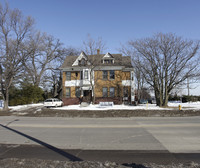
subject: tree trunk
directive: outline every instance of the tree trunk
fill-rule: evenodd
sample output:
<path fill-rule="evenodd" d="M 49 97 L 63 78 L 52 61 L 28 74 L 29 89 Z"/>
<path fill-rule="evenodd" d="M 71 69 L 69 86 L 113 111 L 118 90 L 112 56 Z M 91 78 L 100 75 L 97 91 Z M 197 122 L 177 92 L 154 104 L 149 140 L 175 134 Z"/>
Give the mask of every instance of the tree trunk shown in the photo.
<path fill-rule="evenodd" d="M 2 109 L 7 110 L 8 110 L 9 96 L 9 94 L 8 89 L 6 89 L 4 97 L 4 108 Z"/>
<path fill-rule="evenodd" d="M 167 95 L 166 94 L 164 101 L 163 100 L 163 105 L 161 106 L 166 107 L 168 106 L 168 100 L 169 96 Z"/>
<path fill-rule="evenodd" d="M 158 106 L 163 106 L 163 94 L 160 90 L 159 96 L 160 94 L 160 105 Z"/>
<path fill-rule="evenodd" d="M 140 97 L 141 99 L 140 94 L 140 80 L 138 80 L 138 84 L 137 93 L 138 101 L 140 101 Z"/>
<path fill-rule="evenodd" d="M 159 94 L 156 90 L 155 92 L 156 105 L 159 106 L 160 106 L 160 99 Z"/>
<path fill-rule="evenodd" d="M 92 96 L 92 104 L 95 104 L 95 99 L 96 97 L 95 97 L 94 86 L 92 85 L 92 93 L 91 96 Z M 92 95 L 92 94 L 94 94 Z"/>
<path fill-rule="evenodd" d="M 166 84 L 165 87 L 165 93 L 164 97 L 163 106 L 166 107 L 168 106 L 169 92 Z"/>
<path fill-rule="evenodd" d="M 159 106 L 161 105 L 160 99 L 160 95 L 157 83 L 156 82 L 156 78 L 154 81 L 154 89 L 156 102 L 156 105 Z"/>
<path fill-rule="evenodd" d="M 57 89 L 57 83 L 53 85 L 53 96 L 56 97 L 58 96 Z"/>

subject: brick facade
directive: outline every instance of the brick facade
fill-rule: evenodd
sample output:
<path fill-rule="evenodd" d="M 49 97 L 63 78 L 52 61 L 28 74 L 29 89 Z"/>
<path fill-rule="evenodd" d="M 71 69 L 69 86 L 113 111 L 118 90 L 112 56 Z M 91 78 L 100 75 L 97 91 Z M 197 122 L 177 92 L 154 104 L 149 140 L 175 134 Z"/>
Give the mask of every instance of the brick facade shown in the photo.
<path fill-rule="evenodd" d="M 75 105 L 80 104 L 80 102 L 79 98 L 69 98 L 63 97 L 62 100 L 65 106 L 66 105 Z"/>
<path fill-rule="evenodd" d="M 131 60 L 130 57 L 124 57 L 120 54 L 114 54 L 112 55 L 108 53 L 104 55 L 93 55 L 87 56 L 82 52 L 79 56 L 75 57 L 75 56 L 70 57 L 70 56 L 66 57 L 65 61 L 61 68 L 63 72 L 63 82 L 62 80 L 63 88 L 63 99 L 64 105 L 80 104 L 80 99 L 76 96 L 83 96 L 83 100 L 89 102 L 91 101 L 91 96 L 95 94 L 95 103 L 97 104 L 100 102 L 112 102 L 115 104 L 121 104 L 126 102 L 131 103 L 132 93 L 134 83 L 133 78 L 133 68 L 131 64 Z M 80 64 L 84 58 L 85 65 Z M 124 93 L 126 89 L 126 97 Z M 103 95 L 107 93 L 107 95 Z M 94 90 L 91 89 L 94 88 Z"/>

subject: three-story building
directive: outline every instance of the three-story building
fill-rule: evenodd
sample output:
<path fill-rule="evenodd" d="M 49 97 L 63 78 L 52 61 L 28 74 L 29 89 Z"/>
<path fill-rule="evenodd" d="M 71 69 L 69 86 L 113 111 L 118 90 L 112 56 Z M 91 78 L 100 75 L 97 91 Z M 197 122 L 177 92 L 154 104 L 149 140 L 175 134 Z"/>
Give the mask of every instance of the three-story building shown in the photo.
<path fill-rule="evenodd" d="M 96 55 L 87 55 L 83 52 L 78 56 L 67 56 L 61 68 L 63 75 L 63 98 L 64 105 L 79 104 L 81 100 L 89 103 L 91 102 L 95 103 L 104 102 L 112 102 L 115 104 L 123 104 L 121 103 L 129 104 L 134 102 L 134 73 L 133 68 L 131 62 L 131 58 L 128 56 L 123 56 L 120 54 L 112 54 L 108 53 L 100 55 L 98 51 Z"/>

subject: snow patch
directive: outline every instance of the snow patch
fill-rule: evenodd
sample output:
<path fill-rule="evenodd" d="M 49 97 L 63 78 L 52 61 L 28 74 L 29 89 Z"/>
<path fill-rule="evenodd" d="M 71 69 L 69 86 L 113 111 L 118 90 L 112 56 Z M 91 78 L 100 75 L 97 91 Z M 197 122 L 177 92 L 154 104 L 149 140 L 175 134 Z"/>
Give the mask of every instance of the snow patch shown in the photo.
<path fill-rule="evenodd" d="M 137 106 L 123 105 L 104 106 L 99 106 L 99 104 L 94 104 L 96 105 L 91 104 L 86 107 L 83 107 L 79 105 L 72 105 L 60 107 L 54 108 L 52 109 L 65 110 L 171 110 L 178 109 L 178 106 L 181 105 L 182 109 L 187 109 L 200 110 L 200 102 L 191 102 L 185 103 L 175 102 L 171 102 L 173 103 L 168 103 L 168 108 L 164 108 L 156 106 L 156 104 L 141 104 Z M 29 109 L 33 107 L 39 107 L 44 105 L 41 103 L 37 104 L 20 105 L 16 106 L 10 106 L 11 111 L 19 111 Z M 41 111 L 41 109 L 38 109 L 37 112 Z"/>
<path fill-rule="evenodd" d="M 23 105 L 13 106 L 9 106 L 9 109 L 11 109 L 11 111 L 17 111 L 29 109 L 33 107 L 36 107 L 43 106 L 43 103 L 40 103 L 36 104 L 31 104 Z"/>
<path fill-rule="evenodd" d="M 85 107 L 83 107 L 79 105 L 72 105 L 66 106 L 55 108 L 53 109 L 66 110 L 103 110 L 101 109 L 106 110 L 171 110 L 178 109 L 178 107 L 180 104 L 182 108 L 187 109 L 200 109 L 200 102 L 192 102 L 190 103 L 169 103 L 168 106 L 169 106 L 168 108 L 164 108 L 156 106 L 156 104 L 141 104 L 137 106 L 122 105 L 104 106 L 103 107 L 98 105 L 99 104 L 92 105 L 91 103 L 89 106 Z"/>

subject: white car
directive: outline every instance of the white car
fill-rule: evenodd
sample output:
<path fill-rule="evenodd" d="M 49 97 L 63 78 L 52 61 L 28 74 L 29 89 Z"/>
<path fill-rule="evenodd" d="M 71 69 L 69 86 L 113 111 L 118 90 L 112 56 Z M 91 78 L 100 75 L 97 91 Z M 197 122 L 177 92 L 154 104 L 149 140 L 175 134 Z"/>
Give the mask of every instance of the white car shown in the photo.
<path fill-rule="evenodd" d="M 60 100 L 56 98 L 51 98 L 44 101 L 44 107 L 61 107 L 63 104 L 62 100 Z"/>

